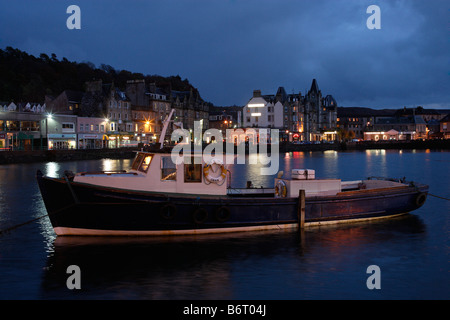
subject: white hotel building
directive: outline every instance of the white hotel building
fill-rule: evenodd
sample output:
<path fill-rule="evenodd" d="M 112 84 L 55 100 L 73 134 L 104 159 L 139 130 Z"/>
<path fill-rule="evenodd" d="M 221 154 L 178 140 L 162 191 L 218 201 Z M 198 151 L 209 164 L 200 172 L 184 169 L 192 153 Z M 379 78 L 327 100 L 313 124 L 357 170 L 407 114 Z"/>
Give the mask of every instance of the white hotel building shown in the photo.
<path fill-rule="evenodd" d="M 242 117 L 242 128 L 258 130 L 258 128 L 275 129 L 279 129 L 280 136 L 280 140 L 291 141 L 310 141 L 333 140 L 336 138 L 337 108 L 337 104 L 333 97 L 328 94 L 324 99 L 315 79 L 313 79 L 311 88 L 304 96 L 300 93 L 296 94 L 287 94 L 283 87 L 279 87 L 275 95 L 262 95 L 260 90 L 253 90 L 253 96 L 243 108 Z"/>
<path fill-rule="evenodd" d="M 243 121 L 244 127 L 273 128 L 283 129 L 283 104 L 279 101 L 269 102 L 264 99 L 261 95 L 261 91 L 255 90 L 253 96 L 247 104 L 243 109 Z"/>

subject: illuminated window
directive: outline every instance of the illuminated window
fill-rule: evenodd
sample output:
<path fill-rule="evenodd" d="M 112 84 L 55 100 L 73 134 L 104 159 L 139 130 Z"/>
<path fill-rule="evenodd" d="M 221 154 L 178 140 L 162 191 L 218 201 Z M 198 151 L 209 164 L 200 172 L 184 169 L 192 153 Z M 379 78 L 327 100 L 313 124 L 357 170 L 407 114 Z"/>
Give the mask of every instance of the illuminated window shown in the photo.
<path fill-rule="evenodd" d="M 139 171 L 146 173 L 147 172 L 152 159 L 152 155 L 148 155 L 144 157 L 142 162 L 139 168 Z"/>

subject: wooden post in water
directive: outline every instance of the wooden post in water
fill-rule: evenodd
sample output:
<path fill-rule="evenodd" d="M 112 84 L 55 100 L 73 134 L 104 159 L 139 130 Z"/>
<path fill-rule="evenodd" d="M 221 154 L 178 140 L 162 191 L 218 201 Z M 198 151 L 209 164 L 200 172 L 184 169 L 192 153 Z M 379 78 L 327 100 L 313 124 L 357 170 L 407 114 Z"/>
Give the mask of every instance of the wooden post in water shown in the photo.
<path fill-rule="evenodd" d="M 298 205 L 298 216 L 299 230 L 301 230 L 304 228 L 305 222 L 305 190 L 299 190 Z"/>

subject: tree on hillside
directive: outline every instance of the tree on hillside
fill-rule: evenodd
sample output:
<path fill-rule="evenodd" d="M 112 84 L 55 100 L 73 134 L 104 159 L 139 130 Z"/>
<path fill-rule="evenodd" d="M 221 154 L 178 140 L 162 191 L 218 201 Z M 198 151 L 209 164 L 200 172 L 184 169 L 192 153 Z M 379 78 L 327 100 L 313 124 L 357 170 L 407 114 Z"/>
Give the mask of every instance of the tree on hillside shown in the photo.
<path fill-rule="evenodd" d="M 59 61 L 55 53 L 47 54 L 42 52 L 37 58 L 20 50 L 8 46 L 4 50 L 0 49 L 0 101 L 8 101 L 23 102 L 27 101 L 38 102 L 44 101 L 45 95 L 51 95 L 56 96 L 65 90 L 72 90 L 83 91 L 85 82 L 95 79 L 100 79 L 105 83 L 110 83 L 114 82 L 115 86 L 125 90 L 127 80 L 145 79 L 147 83 L 155 83 L 162 86 L 169 87 L 173 90 L 184 91 L 192 90 L 198 95 L 198 90 L 191 85 L 187 79 L 182 80 L 179 75 L 166 77 L 155 75 L 144 75 L 141 73 L 135 73 L 125 70 L 116 70 L 112 66 L 102 63 L 98 69 L 92 62 L 72 62 L 64 57 Z"/>

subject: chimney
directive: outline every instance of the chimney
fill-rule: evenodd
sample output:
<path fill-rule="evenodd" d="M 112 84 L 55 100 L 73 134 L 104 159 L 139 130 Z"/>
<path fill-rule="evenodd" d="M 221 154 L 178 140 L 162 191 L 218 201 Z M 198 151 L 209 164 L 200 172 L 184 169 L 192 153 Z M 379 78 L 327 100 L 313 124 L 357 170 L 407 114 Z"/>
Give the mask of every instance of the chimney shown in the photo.
<path fill-rule="evenodd" d="M 261 90 L 254 90 L 253 93 L 253 97 L 261 97 Z"/>

